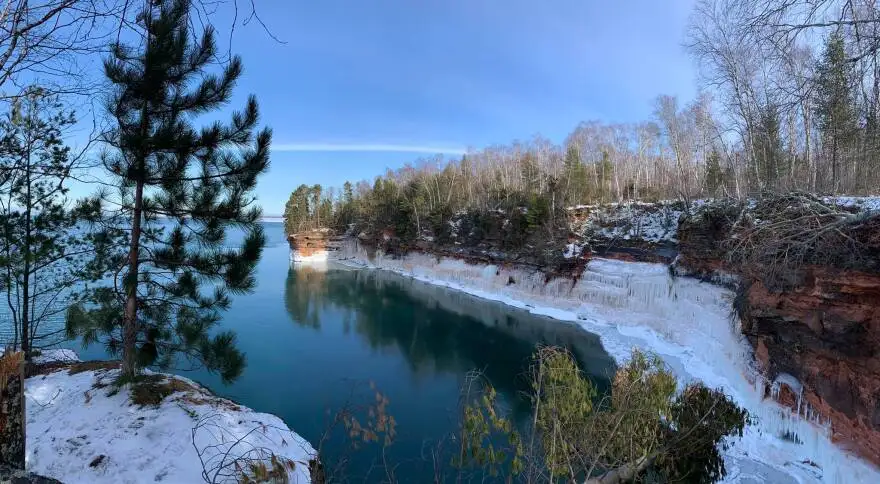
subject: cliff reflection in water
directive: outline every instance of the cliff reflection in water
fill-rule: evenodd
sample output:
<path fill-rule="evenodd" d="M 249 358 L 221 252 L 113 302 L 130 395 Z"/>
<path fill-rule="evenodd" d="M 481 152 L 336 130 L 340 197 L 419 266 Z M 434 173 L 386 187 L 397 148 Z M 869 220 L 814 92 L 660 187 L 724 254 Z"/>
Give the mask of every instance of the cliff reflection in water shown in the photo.
<path fill-rule="evenodd" d="M 352 331 L 364 338 L 373 349 L 381 351 L 396 350 L 404 356 L 413 373 L 447 372 L 462 375 L 472 369 L 481 369 L 501 393 L 511 397 L 527 389 L 527 382 L 523 376 L 536 345 L 547 344 L 566 347 L 573 353 L 585 371 L 601 389 L 607 388 L 609 375 L 613 374 L 614 362 L 602 347 L 598 337 L 574 325 L 539 316 L 497 302 L 487 301 L 462 292 L 432 285 L 386 271 L 349 269 L 336 266 L 296 265 L 289 270 L 285 290 L 285 304 L 290 317 L 296 324 L 321 330 L 321 312 L 330 309 L 344 312 L 342 323 L 346 333 Z"/>

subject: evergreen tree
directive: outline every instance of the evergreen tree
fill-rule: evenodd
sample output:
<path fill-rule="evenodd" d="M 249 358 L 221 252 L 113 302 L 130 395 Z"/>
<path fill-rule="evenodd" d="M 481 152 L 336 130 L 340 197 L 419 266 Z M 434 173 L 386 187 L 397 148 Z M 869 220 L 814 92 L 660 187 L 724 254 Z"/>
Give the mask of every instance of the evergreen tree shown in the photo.
<path fill-rule="evenodd" d="M 333 207 L 332 199 L 325 196 L 320 202 L 316 212 L 317 228 L 325 228 L 332 221 Z"/>
<path fill-rule="evenodd" d="M 831 154 L 831 190 L 839 191 L 840 175 L 841 151 L 851 143 L 857 131 L 857 120 L 852 91 L 852 64 L 846 55 L 843 37 L 838 33 L 834 33 L 827 39 L 824 52 L 818 66 L 816 114 L 821 132 Z"/>
<path fill-rule="evenodd" d="M 346 204 L 352 204 L 354 199 L 352 184 L 348 181 L 346 181 L 343 186 L 343 202 Z"/>
<path fill-rule="evenodd" d="M 313 229 L 321 226 L 321 211 L 320 209 L 322 198 L 323 187 L 319 184 L 312 185 L 309 201 L 309 209 L 310 225 Z"/>
<path fill-rule="evenodd" d="M 291 195 L 285 207 L 284 217 L 285 221 L 285 232 L 289 235 L 297 233 L 311 220 L 309 206 L 309 198 L 312 190 L 306 185 L 301 184 Z"/>
<path fill-rule="evenodd" d="M 243 69 L 239 57 L 234 57 L 218 76 L 207 71 L 216 56 L 214 33 L 209 27 L 198 40 L 190 33 L 189 0 L 152 0 L 138 18 L 144 35 L 140 46 L 113 45 L 103 69 L 114 90 L 107 108 L 115 126 L 104 136 L 108 149 L 102 159 L 109 178 L 115 179 L 119 194 L 101 193 L 82 207 L 98 228 L 93 236 L 96 258 L 113 262 L 112 283 L 89 289 L 82 302 L 68 309 L 67 332 L 82 336 L 85 344 L 102 341 L 111 353 L 122 353 L 122 378 L 135 378 L 143 366 L 152 365 L 163 367 L 189 362 L 220 373 L 225 382 L 236 378 L 244 368 L 244 355 L 235 348 L 235 333 L 215 330 L 221 313 L 230 304 L 230 294 L 251 292 L 256 284 L 253 274 L 266 240 L 259 223 L 261 211 L 254 203 L 253 191 L 258 177 L 268 168 L 271 133 L 267 128 L 255 134 L 258 118 L 257 101 L 251 96 L 244 110 L 233 114 L 229 125 L 216 122 L 200 129 L 194 127 L 197 115 L 218 109 L 229 101 L 233 88 Z M 229 228 L 243 229 L 245 236 L 240 248 L 230 248 L 226 235 Z"/>
<path fill-rule="evenodd" d="M 611 179 L 612 181 L 614 167 L 610 159 L 609 153 L 603 149 L 602 154 L 602 160 L 597 165 L 596 169 L 599 188 L 601 197 L 603 201 L 611 200 Z"/>
<path fill-rule="evenodd" d="M 714 148 L 709 154 L 706 161 L 706 167 L 705 180 L 707 192 L 711 196 L 716 196 L 718 191 L 724 184 L 724 173 L 722 170 L 720 162 L 720 153 Z"/>
<path fill-rule="evenodd" d="M 755 124 L 756 128 L 753 153 L 755 154 L 755 172 L 759 178 L 759 185 L 765 188 L 773 188 L 780 176 L 784 168 L 783 161 L 785 154 L 780 131 L 781 126 L 778 107 L 773 102 L 768 102 L 760 111 L 760 117 Z"/>
<path fill-rule="evenodd" d="M 285 235 L 290 235 L 295 233 L 295 223 L 293 215 L 292 215 L 295 209 L 296 203 L 295 192 L 292 192 L 286 203 L 283 215 Z"/>
<path fill-rule="evenodd" d="M 567 187 L 566 191 L 567 203 L 577 204 L 588 200 L 588 189 L 589 185 L 586 167 L 581 160 L 578 148 L 574 145 L 569 145 L 566 151 L 564 162 L 564 176 Z"/>
<path fill-rule="evenodd" d="M 402 225 L 401 221 L 408 220 L 408 212 L 399 210 L 405 209 L 405 204 L 398 204 L 398 188 L 395 182 L 390 179 L 377 178 L 372 191 L 370 203 L 372 212 L 372 216 L 371 225 L 376 228 L 397 227 Z"/>
<path fill-rule="evenodd" d="M 63 301 L 72 295 L 71 290 L 78 281 L 85 256 L 92 249 L 75 234 L 76 219 L 65 207 L 68 178 L 79 163 L 62 140 L 66 130 L 75 123 L 73 113 L 64 109 L 56 96 L 50 96 L 40 87 L 30 87 L 12 103 L 11 110 L 0 122 L 0 171 L 3 189 L 0 198 L 0 268 L 0 286 L 5 290 L 10 319 L 14 329 L 13 347 L 20 348 L 30 360 L 33 350 L 59 342 L 62 335 L 52 331 L 40 331 L 40 324 L 66 310 Z"/>
<path fill-rule="evenodd" d="M 343 187 L 342 197 L 336 203 L 335 210 L 331 205 L 330 215 L 332 219 L 333 227 L 338 230 L 343 231 L 348 230 L 350 224 L 355 221 L 355 199 L 352 184 L 346 181 Z"/>

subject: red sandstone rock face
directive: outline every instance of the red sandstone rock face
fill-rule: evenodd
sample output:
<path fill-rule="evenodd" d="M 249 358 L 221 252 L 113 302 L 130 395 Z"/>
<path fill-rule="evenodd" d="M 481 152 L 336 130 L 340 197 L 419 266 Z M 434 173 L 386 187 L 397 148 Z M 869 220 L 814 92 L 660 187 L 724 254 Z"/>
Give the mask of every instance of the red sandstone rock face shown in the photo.
<path fill-rule="evenodd" d="M 725 262 L 724 241 L 729 237 L 730 221 L 720 217 L 686 220 L 679 224 L 680 264 L 696 274 L 710 275 L 720 270 L 740 275 L 750 285 L 746 297 L 743 331 L 754 346 L 757 365 L 770 380 L 782 373 L 788 373 L 800 380 L 804 387 L 803 399 L 826 420 L 830 421 L 834 440 L 876 464 L 880 464 L 880 273 L 838 270 L 828 267 L 806 267 L 801 274 L 789 274 L 797 289 L 782 291 L 768 289 L 760 280 L 761 273 L 743 274 L 741 268 L 728 266 Z M 778 397 L 781 403 L 796 407 L 792 392 L 782 391 Z"/>
<path fill-rule="evenodd" d="M 319 230 L 312 231 L 294 234 L 288 236 L 288 241 L 291 249 L 297 251 L 302 257 L 309 257 L 317 253 L 324 252 L 328 250 L 334 238 L 331 232 Z"/>
<path fill-rule="evenodd" d="M 830 419 L 834 440 L 875 463 L 880 464 L 880 275 L 831 269 L 823 267 L 811 267 L 806 270 L 803 284 L 796 290 L 785 292 L 771 292 L 759 281 L 753 282 L 748 291 L 749 320 L 744 323 L 744 332 L 755 347 L 755 354 L 758 365 L 771 378 L 780 373 L 790 373 L 804 384 L 804 399 L 826 419 Z"/>

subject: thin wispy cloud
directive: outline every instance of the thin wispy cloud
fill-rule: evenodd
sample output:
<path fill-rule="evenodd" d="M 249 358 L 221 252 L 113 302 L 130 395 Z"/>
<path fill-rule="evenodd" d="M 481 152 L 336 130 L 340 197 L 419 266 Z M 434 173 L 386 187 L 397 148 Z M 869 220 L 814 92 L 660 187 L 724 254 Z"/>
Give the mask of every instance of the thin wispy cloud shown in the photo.
<path fill-rule="evenodd" d="M 436 146 L 392 144 L 331 143 L 281 143 L 272 145 L 272 150 L 282 152 L 399 152 L 429 154 L 448 154 L 459 155 L 466 154 L 467 150 L 463 147 L 447 146 Z"/>

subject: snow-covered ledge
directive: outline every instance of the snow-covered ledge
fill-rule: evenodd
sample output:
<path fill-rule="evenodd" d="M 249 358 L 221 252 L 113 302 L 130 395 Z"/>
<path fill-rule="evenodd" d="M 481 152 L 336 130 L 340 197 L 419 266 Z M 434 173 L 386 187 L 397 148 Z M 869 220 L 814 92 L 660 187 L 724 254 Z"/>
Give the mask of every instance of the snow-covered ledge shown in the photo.
<path fill-rule="evenodd" d="M 125 386 L 116 391 L 111 384 L 118 370 L 95 365 L 92 369 L 81 365 L 77 374 L 66 367 L 26 379 L 27 435 L 27 465 L 29 471 L 56 478 L 67 484 L 165 482 L 170 483 L 237 482 L 234 478 L 236 458 L 266 459 L 272 454 L 291 464 L 287 470 L 290 483 L 310 483 L 309 462 L 317 453 L 307 441 L 295 433 L 277 416 L 257 412 L 226 399 L 219 398 L 193 381 L 173 375 L 157 374 L 157 380 L 172 392 L 157 405 L 132 405 L 131 387 Z M 61 361 L 79 361 L 71 350 L 57 350 L 40 356 L 38 362 Z M 210 474 L 208 480 L 202 476 L 205 470 Z"/>

